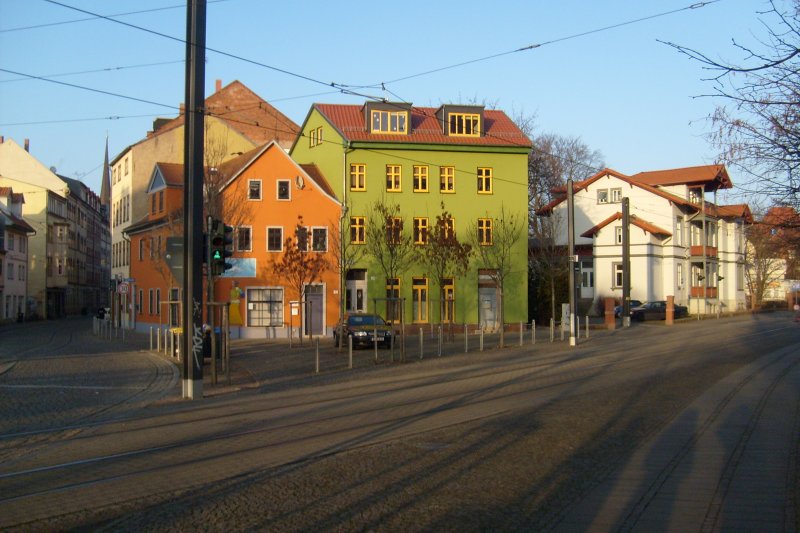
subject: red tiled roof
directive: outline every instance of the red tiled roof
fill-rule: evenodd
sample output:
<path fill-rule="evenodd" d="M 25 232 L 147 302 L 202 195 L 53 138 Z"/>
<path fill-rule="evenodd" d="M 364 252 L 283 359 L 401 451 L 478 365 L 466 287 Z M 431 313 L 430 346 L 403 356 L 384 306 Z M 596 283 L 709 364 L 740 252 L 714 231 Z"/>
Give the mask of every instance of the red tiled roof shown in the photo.
<path fill-rule="evenodd" d="M 1 186 L 0 187 L 0 196 L 2 196 L 7 197 L 11 195 L 13 191 L 11 187 Z"/>
<path fill-rule="evenodd" d="M 709 185 L 715 182 L 719 183 L 720 188 L 732 188 L 733 185 L 727 173 L 725 166 L 717 164 L 718 165 L 708 165 L 653 171 L 640 172 L 631 176 L 632 180 L 654 186 L 676 185 L 683 184 L 689 185 L 696 184 L 700 184 Z"/>
<path fill-rule="evenodd" d="M 720 218 L 742 218 L 751 223 L 753 220 L 752 214 L 748 205 L 744 204 L 722 205 L 714 207 L 713 204 L 710 204 L 711 210 L 713 212 Z"/>
<path fill-rule="evenodd" d="M 165 180 L 167 186 L 172 187 L 183 187 L 184 183 L 184 164 L 172 163 L 158 162 L 156 164 Z"/>
<path fill-rule="evenodd" d="M 437 109 L 429 107 L 411 107 L 410 134 L 380 134 L 368 132 L 365 122 L 363 106 L 357 105 L 327 104 L 314 104 L 314 108 L 320 112 L 345 138 L 351 141 L 382 142 L 420 144 L 438 144 L 517 147 L 531 148 L 532 144 L 528 138 L 502 110 L 484 110 L 484 134 L 478 137 L 445 135 L 441 124 L 436 116 Z"/>
<path fill-rule="evenodd" d="M 208 114 L 227 123 L 233 130 L 237 131 L 250 140 L 254 145 L 262 145 L 275 139 L 282 147 L 288 148 L 293 142 L 299 131 L 299 126 L 240 82 L 237 79 L 205 99 L 205 108 Z M 180 126 L 184 124 L 184 115 L 182 114 L 176 118 L 166 123 L 143 141 Z"/>

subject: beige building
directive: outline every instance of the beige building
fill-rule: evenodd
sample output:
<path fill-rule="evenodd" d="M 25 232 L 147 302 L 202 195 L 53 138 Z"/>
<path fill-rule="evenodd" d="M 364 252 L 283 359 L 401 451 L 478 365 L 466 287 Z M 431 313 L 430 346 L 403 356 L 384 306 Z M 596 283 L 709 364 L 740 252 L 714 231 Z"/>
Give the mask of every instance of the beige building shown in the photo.
<path fill-rule="evenodd" d="M 111 230 L 111 277 L 120 280 L 130 280 L 132 289 L 129 294 L 136 294 L 135 283 L 130 277 L 131 245 L 123 233 L 129 226 L 147 216 L 150 210 L 146 189 L 157 163 L 184 163 L 184 114 L 172 119 L 156 119 L 145 138 L 125 148 L 110 162 L 111 170 L 110 220 Z M 205 99 L 205 167 L 212 169 L 241 154 L 274 140 L 285 150 L 289 149 L 300 127 L 237 80 L 224 87 L 218 79 L 215 92 Z M 126 295 L 121 295 L 115 303 L 115 316 L 121 315 L 120 322 L 133 326 L 133 318 L 130 313 L 136 303 Z"/>
<path fill-rule="evenodd" d="M 28 238 L 36 233 L 31 226 L 25 222 L 22 216 L 22 206 L 24 202 L 24 195 L 20 193 L 15 193 L 11 187 L 0 187 L 0 322 L 6 322 L 16 320 L 24 320 L 28 313 L 27 282 L 28 270 Z"/>
<path fill-rule="evenodd" d="M 85 312 L 94 312 L 94 308 L 106 304 L 109 272 L 107 262 L 102 258 L 107 255 L 108 239 L 108 224 L 104 209 L 100 206 L 99 199 L 82 183 L 62 179 L 29 153 L 27 140 L 24 148 L 12 140 L 0 138 L 0 186 L 11 187 L 13 191 L 24 195 L 23 216 L 36 234 L 28 241 L 26 274 L 28 297 L 26 314 L 33 318 L 52 318 Z"/>

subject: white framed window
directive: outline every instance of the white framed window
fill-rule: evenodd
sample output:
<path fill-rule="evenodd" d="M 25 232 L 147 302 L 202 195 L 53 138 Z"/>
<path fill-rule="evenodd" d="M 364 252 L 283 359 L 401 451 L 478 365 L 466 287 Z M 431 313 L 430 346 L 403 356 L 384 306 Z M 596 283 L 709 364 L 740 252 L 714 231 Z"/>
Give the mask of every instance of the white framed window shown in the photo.
<path fill-rule="evenodd" d="M 260 179 L 249 179 L 248 182 L 248 200 L 257 201 L 262 199 L 262 191 L 261 187 L 262 183 Z"/>
<path fill-rule="evenodd" d="M 277 180 L 277 190 L 276 192 L 278 200 L 285 201 L 291 200 L 291 193 L 290 180 Z"/>
<path fill-rule="evenodd" d="M 620 203 L 622 199 L 622 189 L 620 188 L 612 188 L 611 190 L 610 188 L 611 202 L 614 203 Z"/>
<path fill-rule="evenodd" d="M 281 252 L 283 248 L 283 227 L 267 227 L 267 251 L 272 252 Z"/>
<path fill-rule="evenodd" d="M 615 243 L 619 245 L 623 243 L 623 230 L 622 226 L 615 226 Z"/>
<path fill-rule="evenodd" d="M 682 216 L 677 216 L 675 226 L 675 244 L 678 246 L 683 246 L 684 242 L 684 238 L 683 235 L 684 231 L 683 226 L 683 220 Z"/>
<path fill-rule="evenodd" d="M 237 251 L 252 251 L 252 230 L 250 226 L 238 226 L 236 230 L 236 237 L 235 242 Z"/>
<path fill-rule="evenodd" d="M 677 288 L 680 289 L 684 286 L 683 264 L 679 262 L 676 266 L 676 276 Z"/>
<path fill-rule="evenodd" d="M 326 227 L 316 227 L 312 229 L 312 250 L 316 252 L 327 252 L 328 248 L 327 229 Z"/>
<path fill-rule="evenodd" d="M 623 266 L 621 262 L 619 263 L 612 263 L 612 288 L 621 288 L 623 285 Z"/>
<path fill-rule="evenodd" d="M 597 194 L 597 203 L 600 204 L 605 204 L 609 203 L 609 199 L 608 190 L 606 189 L 598 189 Z"/>
<path fill-rule="evenodd" d="M 267 287 L 265 288 L 248 288 L 246 297 L 248 304 L 246 318 L 248 327 L 278 327 L 283 326 L 283 311 L 284 307 L 283 300 L 283 288 L 278 287 L 276 288 Z"/>

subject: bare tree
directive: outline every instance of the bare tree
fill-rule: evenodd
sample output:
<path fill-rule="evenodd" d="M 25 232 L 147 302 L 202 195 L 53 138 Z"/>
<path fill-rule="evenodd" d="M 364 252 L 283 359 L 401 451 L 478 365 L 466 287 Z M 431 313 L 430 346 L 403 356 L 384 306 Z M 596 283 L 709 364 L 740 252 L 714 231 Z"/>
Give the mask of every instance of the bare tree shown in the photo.
<path fill-rule="evenodd" d="M 563 198 L 566 194 L 565 186 L 568 180 L 580 181 L 593 175 L 605 166 L 602 155 L 599 151 L 591 149 L 576 137 L 567 137 L 554 134 L 542 134 L 534 139 L 534 148 L 529 157 L 528 173 L 529 201 L 529 251 L 529 290 L 530 314 L 541 319 L 556 317 L 556 303 L 568 297 L 569 264 L 561 236 L 566 234 L 564 221 L 552 213 L 548 206 L 555 200 Z M 541 302 L 549 302 L 549 310 L 538 307 Z"/>
<path fill-rule="evenodd" d="M 271 270 L 264 273 L 264 277 L 268 276 L 270 272 L 283 281 L 294 291 L 301 305 L 305 304 L 305 289 L 308 284 L 321 280 L 322 274 L 330 268 L 328 260 L 325 254 L 318 252 L 311 251 L 310 235 L 303 222 L 303 217 L 299 215 L 294 236 L 287 237 L 284 243 L 284 249 L 279 259 L 272 259 Z M 302 344 L 303 334 L 303 328 L 301 323 L 299 337 Z"/>
<path fill-rule="evenodd" d="M 331 248 L 334 252 L 332 256 L 332 268 L 337 272 L 340 286 L 339 291 L 340 295 L 339 304 L 339 326 L 340 328 L 345 314 L 346 302 L 346 275 L 352 269 L 364 258 L 366 250 L 365 246 L 353 243 L 347 234 L 347 227 L 345 223 L 349 208 L 345 206 L 339 221 L 330 221 L 328 231 Z M 343 338 L 340 331 L 339 337 L 339 348 L 342 348 Z"/>
<path fill-rule="evenodd" d="M 746 232 L 747 244 L 745 248 L 745 275 L 747 286 L 751 299 L 751 308 L 756 309 L 762 304 L 765 293 L 769 286 L 782 280 L 785 274 L 785 262 L 781 255 L 778 243 L 770 233 L 770 228 L 762 224 L 753 224 L 748 227 Z"/>
<path fill-rule="evenodd" d="M 366 252 L 378 263 L 386 278 L 387 284 L 395 285 L 391 280 L 396 280 L 411 264 L 414 258 L 414 251 L 413 238 L 410 231 L 405 228 L 404 220 L 400 215 L 400 207 L 396 204 L 388 204 L 384 200 L 374 203 L 366 227 Z M 399 318 L 397 304 L 393 302 L 387 302 L 386 320 L 393 321 Z"/>
<path fill-rule="evenodd" d="M 515 213 L 509 213 L 502 207 L 493 219 L 487 213 L 483 223 L 479 222 L 478 230 L 470 235 L 469 242 L 476 255 L 478 267 L 485 270 L 497 287 L 499 299 L 500 323 L 500 346 L 504 347 L 505 301 L 505 291 L 506 281 L 510 275 L 518 273 L 513 271 L 513 255 L 518 242 L 526 237 L 526 220 Z"/>
<path fill-rule="evenodd" d="M 709 117 L 712 127 L 709 138 L 719 149 L 719 160 L 740 169 L 748 178 L 748 183 L 740 184 L 738 188 L 798 208 L 800 198 L 800 0 L 793 0 L 780 9 L 775 0 L 771 0 L 767 11 L 759 12 L 765 33 L 752 47 L 734 39 L 733 47 L 743 55 L 740 61 L 731 63 L 715 60 L 700 52 L 672 43 L 666 43 L 698 62 L 713 75 L 706 80 L 713 84 L 713 94 L 705 95 L 723 100 Z"/>
<path fill-rule="evenodd" d="M 447 300 L 445 292 L 446 280 L 454 280 L 466 273 L 472 253 L 472 248 L 470 244 L 460 242 L 455 231 L 453 218 L 442 202 L 441 207 L 442 211 L 436 218 L 436 222 L 427 232 L 425 245 L 419 247 L 417 253 L 419 261 L 428 269 L 439 289 L 439 317 L 440 321 L 448 314 L 446 310 Z"/>

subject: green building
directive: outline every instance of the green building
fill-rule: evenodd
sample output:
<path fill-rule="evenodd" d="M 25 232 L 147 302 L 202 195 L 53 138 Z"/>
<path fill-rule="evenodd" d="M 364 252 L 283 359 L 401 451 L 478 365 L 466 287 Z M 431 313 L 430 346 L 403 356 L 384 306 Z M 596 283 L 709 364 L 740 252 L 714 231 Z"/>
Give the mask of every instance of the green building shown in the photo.
<path fill-rule="evenodd" d="M 484 246 L 495 246 L 503 221 L 512 215 L 521 220 L 522 234 L 511 248 L 503 292 L 506 324 L 527 321 L 527 227 L 528 209 L 527 162 L 532 143 L 503 111 L 464 105 L 444 105 L 438 108 L 415 107 L 408 103 L 368 102 L 362 105 L 313 104 L 290 153 L 299 164 L 316 164 L 346 208 L 340 220 L 344 247 L 364 245 L 368 234 L 365 230 L 376 203 L 401 207 L 398 214 L 416 246 L 426 246 L 426 233 L 445 209 L 451 216 L 458 241 L 469 242 L 472 235 Z M 416 260 L 395 277 L 389 279 L 373 256 L 366 254 L 343 275 L 345 312 L 377 312 L 385 316 L 389 310 L 386 297 L 403 298 L 405 323 L 414 324 L 447 322 L 481 324 L 491 329 L 498 327 L 500 316 L 496 265 L 486 264 L 474 253 L 466 274 L 437 285 L 437 278 Z"/>

